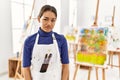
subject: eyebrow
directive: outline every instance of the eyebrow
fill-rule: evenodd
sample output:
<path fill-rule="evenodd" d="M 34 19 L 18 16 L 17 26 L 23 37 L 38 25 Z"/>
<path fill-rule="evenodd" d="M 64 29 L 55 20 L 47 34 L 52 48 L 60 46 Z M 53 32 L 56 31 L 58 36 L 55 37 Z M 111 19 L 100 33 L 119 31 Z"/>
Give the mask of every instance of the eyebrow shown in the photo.
<path fill-rule="evenodd" d="M 43 17 L 46 18 L 50 18 L 48 17 Z M 53 18 L 51 19 L 55 19 L 57 18 Z"/>

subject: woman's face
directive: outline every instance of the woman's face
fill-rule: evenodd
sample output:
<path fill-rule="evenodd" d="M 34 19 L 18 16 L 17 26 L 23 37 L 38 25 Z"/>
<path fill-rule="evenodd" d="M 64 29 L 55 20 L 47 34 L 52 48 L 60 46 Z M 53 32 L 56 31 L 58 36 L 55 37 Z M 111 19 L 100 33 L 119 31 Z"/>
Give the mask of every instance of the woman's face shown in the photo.
<path fill-rule="evenodd" d="M 42 17 L 37 20 L 41 23 L 41 29 L 46 32 L 48 32 L 52 31 L 52 30 L 54 27 L 56 21 L 56 17 L 54 13 L 50 11 L 45 11 L 47 12 L 44 12 L 42 16 L 40 16 Z"/>

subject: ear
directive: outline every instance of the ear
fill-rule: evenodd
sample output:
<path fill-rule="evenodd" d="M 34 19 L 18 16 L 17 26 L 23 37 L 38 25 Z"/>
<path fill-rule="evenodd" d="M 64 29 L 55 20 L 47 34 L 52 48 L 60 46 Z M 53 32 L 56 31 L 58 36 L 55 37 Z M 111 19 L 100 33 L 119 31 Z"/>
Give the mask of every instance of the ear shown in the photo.
<path fill-rule="evenodd" d="M 37 18 L 39 23 L 40 23 L 40 17 Z"/>

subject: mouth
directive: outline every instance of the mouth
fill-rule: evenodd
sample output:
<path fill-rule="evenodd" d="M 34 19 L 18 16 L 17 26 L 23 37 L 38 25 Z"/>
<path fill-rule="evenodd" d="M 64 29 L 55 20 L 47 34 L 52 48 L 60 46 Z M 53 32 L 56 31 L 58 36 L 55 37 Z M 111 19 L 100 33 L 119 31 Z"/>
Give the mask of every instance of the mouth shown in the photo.
<path fill-rule="evenodd" d="M 48 32 L 52 30 L 50 26 L 46 26 L 45 29 L 47 32 Z"/>

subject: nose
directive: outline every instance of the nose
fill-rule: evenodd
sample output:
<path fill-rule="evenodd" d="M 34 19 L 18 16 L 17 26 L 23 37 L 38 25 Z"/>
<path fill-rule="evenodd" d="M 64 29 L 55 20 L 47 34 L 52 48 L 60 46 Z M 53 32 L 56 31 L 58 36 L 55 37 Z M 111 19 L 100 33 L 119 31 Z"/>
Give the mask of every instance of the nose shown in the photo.
<path fill-rule="evenodd" d="M 52 24 L 51 20 L 49 20 L 47 24 L 50 25 Z"/>

